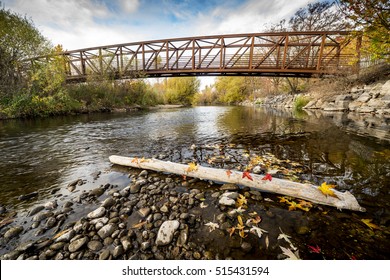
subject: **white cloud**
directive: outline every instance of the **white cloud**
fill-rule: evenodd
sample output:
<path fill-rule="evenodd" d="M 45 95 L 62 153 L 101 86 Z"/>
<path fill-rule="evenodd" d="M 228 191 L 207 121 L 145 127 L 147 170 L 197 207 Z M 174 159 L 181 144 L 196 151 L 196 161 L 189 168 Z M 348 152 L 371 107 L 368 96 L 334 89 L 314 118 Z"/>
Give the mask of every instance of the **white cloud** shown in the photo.
<path fill-rule="evenodd" d="M 139 0 L 120 0 L 120 3 L 123 9 L 128 13 L 133 13 L 137 11 L 140 5 Z"/>
<path fill-rule="evenodd" d="M 69 0 L 65 1 L 43 0 L 5 0 L 6 7 L 32 18 L 38 28 L 54 44 L 62 44 L 67 50 L 90 47 L 147 40 L 202 35 L 259 32 L 264 31 L 264 24 L 276 23 L 282 19 L 290 17 L 296 10 L 314 0 L 282 0 L 278 1 L 260 0 L 246 0 L 237 5 L 229 1 L 222 1 L 215 7 L 208 6 L 208 10 L 203 10 L 201 5 L 191 11 L 192 3 L 188 1 L 173 4 L 169 1 L 153 1 L 153 5 L 149 1 L 131 0 L 118 0 L 114 1 L 102 0 Z"/>

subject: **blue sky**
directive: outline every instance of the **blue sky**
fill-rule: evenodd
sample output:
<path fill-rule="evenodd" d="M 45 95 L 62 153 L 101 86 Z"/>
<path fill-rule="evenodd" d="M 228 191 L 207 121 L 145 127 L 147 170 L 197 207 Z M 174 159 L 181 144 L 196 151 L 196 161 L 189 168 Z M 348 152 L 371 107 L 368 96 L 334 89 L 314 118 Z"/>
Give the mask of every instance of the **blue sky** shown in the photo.
<path fill-rule="evenodd" d="M 68 50 L 96 46 L 164 38 L 233 33 L 247 33 L 264 31 L 266 26 L 279 21 L 284 18 L 288 18 L 300 8 L 305 6 L 314 0 L 281 0 L 277 1 L 267 0 L 213 0 L 205 1 L 185 0 L 181 1 L 175 0 L 42 0 L 2 0 L 3 5 L 7 8 L 31 18 L 42 34 L 55 44 L 62 44 L 64 48 Z"/>

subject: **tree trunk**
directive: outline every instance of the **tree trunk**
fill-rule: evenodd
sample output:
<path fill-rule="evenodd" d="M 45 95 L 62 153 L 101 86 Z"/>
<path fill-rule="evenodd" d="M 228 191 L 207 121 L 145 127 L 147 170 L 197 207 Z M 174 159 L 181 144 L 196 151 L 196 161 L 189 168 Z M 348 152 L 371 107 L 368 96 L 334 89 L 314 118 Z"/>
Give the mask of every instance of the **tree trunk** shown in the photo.
<path fill-rule="evenodd" d="M 328 196 L 324 195 L 316 186 L 309 184 L 304 184 L 276 178 L 272 178 L 272 181 L 264 180 L 264 176 L 252 174 L 250 174 L 253 180 L 243 177 L 243 172 L 220 169 L 198 166 L 193 166 L 154 159 L 142 159 L 112 155 L 109 159 L 111 163 L 126 166 L 152 170 L 161 172 L 165 172 L 194 177 L 206 180 L 211 180 L 215 182 L 223 182 L 246 186 L 266 192 L 270 192 L 293 197 L 304 199 L 315 203 L 337 207 L 339 209 L 346 209 L 365 212 L 365 209 L 361 207 L 354 196 L 349 191 L 341 192 L 334 190 L 336 197 Z"/>

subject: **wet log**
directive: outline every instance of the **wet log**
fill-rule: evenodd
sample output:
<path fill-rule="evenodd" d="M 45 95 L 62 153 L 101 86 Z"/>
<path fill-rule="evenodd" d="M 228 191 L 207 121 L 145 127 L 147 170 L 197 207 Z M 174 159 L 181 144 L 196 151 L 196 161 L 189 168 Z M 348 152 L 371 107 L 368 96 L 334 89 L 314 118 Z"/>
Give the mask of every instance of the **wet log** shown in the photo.
<path fill-rule="evenodd" d="M 109 157 L 111 163 L 119 165 L 138 168 L 170 173 L 207 180 L 224 183 L 231 183 L 256 189 L 260 191 L 267 192 L 303 199 L 311 202 L 335 207 L 339 209 L 345 209 L 364 212 L 365 208 L 361 207 L 355 197 L 348 191 L 342 192 L 334 190 L 336 197 L 328 196 L 324 195 L 316 185 L 299 183 L 277 178 L 272 178 L 272 180 L 263 180 L 264 176 L 253 174 L 249 174 L 253 180 L 248 179 L 243 173 L 238 171 L 205 167 L 198 165 L 196 167 L 188 165 L 154 159 L 143 159 L 113 155 Z"/>

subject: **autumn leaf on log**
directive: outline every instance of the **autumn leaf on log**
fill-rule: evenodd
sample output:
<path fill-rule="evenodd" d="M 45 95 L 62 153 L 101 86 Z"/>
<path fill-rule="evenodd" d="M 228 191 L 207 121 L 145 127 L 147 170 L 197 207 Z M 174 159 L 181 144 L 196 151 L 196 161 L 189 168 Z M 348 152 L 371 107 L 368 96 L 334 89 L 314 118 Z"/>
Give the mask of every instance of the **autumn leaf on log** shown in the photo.
<path fill-rule="evenodd" d="M 229 179 L 230 177 L 233 172 L 231 170 L 227 170 L 226 173 L 228 177 Z"/>
<path fill-rule="evenodd" d="M 290 199 L 284 196 L 282 197 L 279 196 L 278 199 L 279 197 L 279 202 L 282 203 L 289 203 L 290 201 L 288 200 Z"/>
<path fill-rule="evenodd" d="M 263 180 L 267 180 L 272 181 L 272 176 L 271 175 L 267 173 L 262 179 Z"/>
<path fill-rule="evenodd" d="M 253 179 L 249 172 L 248 171 L 244 171 L 242 177 L 242 178 L 246 178 L 252 181 L 253 181 Z"/>
<path fill-rule="evenodd" d="M 318 186 L 318 190 L 320 190 L 324 195 L 328 196 L 328 195 L 333 197 L 337 197 L 332 189 L 336 188 L 335 187 L 335 185 L 327 185 L 325 181 L 324 184 L 323 182 L 319 188 Z"/>
<path fill-rule="evenodd" d="M 372 219 L 361 219 L 362 222 L 371 229 L 373 230 L 374 229 L 380 229 L 380 227 L 370 222 L 372 222 Z"/>
<path fill-rule="evenodd" d="M 311 253 L 321 253 L 321 249 L 317 244 L 315 247 L 310 245 L 307 245 L 307 246 L 309 249 Z"/>
<path fill-rule="evenodd" d="M 188 164 L 189 166 L 186 171 L 189 172 L 197 171 L 198 169 L 198 167 L 196 163 L 192 162 Z"/>
<path fill-rule="evenodd" d="M 140 163 L 147 162 L 149 162 L 149 160 L 144 158 L 143 156 L 142 159 L 141 158 Z"/>
<path fill-rule="evenodd" d="M 134 159 L 130 162 L 134 163 L 139 164 L 138 158 L 137 157 L 133 158 Z"/>

